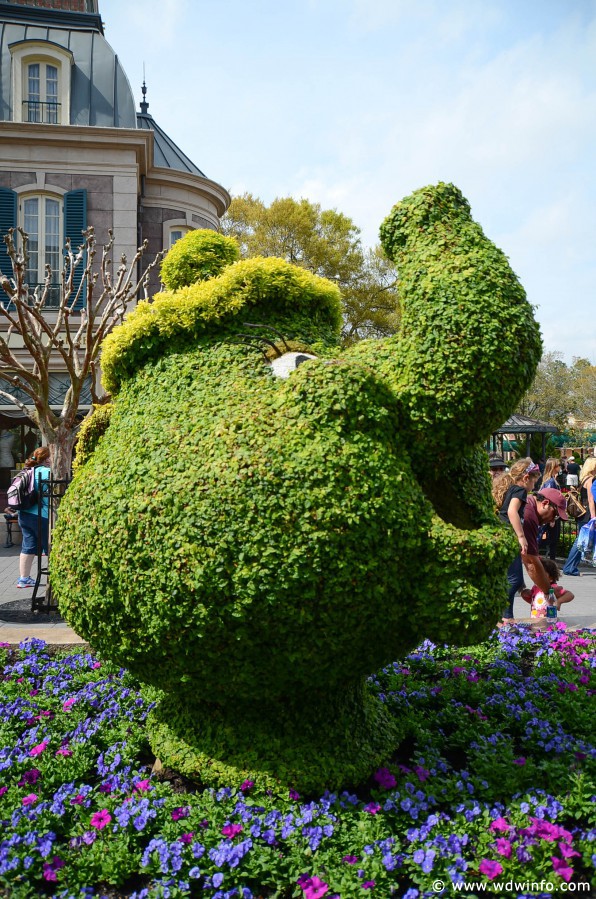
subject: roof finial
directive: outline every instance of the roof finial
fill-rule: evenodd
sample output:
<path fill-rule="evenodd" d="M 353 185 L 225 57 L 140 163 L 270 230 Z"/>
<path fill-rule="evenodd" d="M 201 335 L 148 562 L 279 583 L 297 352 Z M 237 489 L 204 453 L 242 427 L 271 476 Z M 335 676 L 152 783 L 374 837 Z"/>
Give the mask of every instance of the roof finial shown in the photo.
<path fill-rule="evenodd" d="M 146 101 L 146 94 L 147 90 L 145 80 L 145 65 L 143 62 L 143 80 L 142 89 L 143 99 L 140 104 L 141 114 L 147 114 L 149 105 Z"/>

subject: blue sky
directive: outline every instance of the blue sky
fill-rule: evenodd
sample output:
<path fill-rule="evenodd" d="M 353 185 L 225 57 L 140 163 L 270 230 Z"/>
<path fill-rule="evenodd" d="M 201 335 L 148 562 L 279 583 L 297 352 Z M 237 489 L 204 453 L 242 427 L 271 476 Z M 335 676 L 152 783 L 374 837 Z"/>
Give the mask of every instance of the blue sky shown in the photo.
<path fill-rule="evenodd" d="M 277 196 L 305 197 L 350 215 L 361 230 L 365 246 L 378 242 L 378 227 L 394 203 L 416 188 L 442 180 L 455 182 L 471 203 L 473 215 L 491 239 L 506 252 L 536 311 L 547 350 L 561 352 L 566 363 L 581 355 L 596 365 L 596 0 L 242 0 L 98 0 L 107 38 L 123 62 L 138 103 L 144 63 L 150 114 L 202 170 L 236 195 L 248 190 L 268 203 Z"/>

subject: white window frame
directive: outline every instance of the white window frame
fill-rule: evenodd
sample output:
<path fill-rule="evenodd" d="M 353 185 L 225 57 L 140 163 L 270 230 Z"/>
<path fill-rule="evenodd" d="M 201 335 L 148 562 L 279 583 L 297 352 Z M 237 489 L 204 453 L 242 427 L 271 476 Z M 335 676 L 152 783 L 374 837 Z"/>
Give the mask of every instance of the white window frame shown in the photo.
<path fill-rule="evenodd" d="M 57 240 L 53 248 L 56 264 L 52 269 L 53 273 L 52 284 L 59 286 L 63 264 L 62 251 L 64 244 L 64 200 L 63 195 L 49 191 L 43 191 L 37 190 L 19 191 L 18 198 L 17 222 L 29 235 L 31 229 L 26 224 L 26 207 L 27 201 L 38 200 L 38 245 L 37 276 L 35 280 L 29 278 L 29 269 L 26 274 L 31 287 L 45 283 L 45 267 L 47 256 L 44 246 L 47 233 L 46 208 L 46 199 L 57 203 Z"/>
<path fill-rule="evenodd" d="M 163 249 L 167 251 L 174 245 L 175 241 L 172 243 L 172 237 L 175 232 L 181 232 L 180 237 L 184 236 L 191 231 L 196 229 L 196 225 L 189 224 L 188 219 L 181 219 L 169 220 L 163 223 Z"/>
<path fill-rule="evenodd" d="M 36 40 L 28 40 L 9 45 L 12 58 L 12 79 L 13 121 L 18 122 L 28 122 L 29 118 L 25 104 L 29 97 L 29 66 L 37 63 L 44 74 L 48 65 L 57 68 L 57 121 L 46 124 L 70 124 L 71 70 L 74 59 L 70 51 L 51 42 Z M 43 86 L 40 99 L 41 104 L 45 102 L 45 93 L 46 77 L 40 79 Z M 39 119 L 44 122 L 43 114 Z"/>

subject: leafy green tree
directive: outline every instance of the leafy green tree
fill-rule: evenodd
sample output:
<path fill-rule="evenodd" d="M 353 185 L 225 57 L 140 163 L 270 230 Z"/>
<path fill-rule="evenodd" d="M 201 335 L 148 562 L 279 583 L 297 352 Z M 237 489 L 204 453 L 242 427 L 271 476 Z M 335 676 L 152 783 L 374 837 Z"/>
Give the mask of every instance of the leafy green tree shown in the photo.
<path fill-rule="evenodd" d="M 369 250 L 362 248 L 359 230 L 351 218 L 336 210 L 323 210 L 320 205 L 304 199 L 277 198 L 268 206 L 250 193 L 234 198 L 222 222 L 222 233 L 238 240 L 243 258 L 258 256 L 276 256 L 335 282 L 342 292 L 344 321 L 342 338 L 346 344 L 365 337 L 380 337 L 396 333 L 399 321 L 397 302 L 397 271 L 379 246 Z"/>
<path fill-rule="evenodd" d="M 531 387 L 524 396 L 518 408 L 519 413 L 551 423 L 563 431 L 573 432 L 581 443 L 582 435 L 596 429 L 596 367 L 587 360 L 579 357 L 573 359 L 571 366 L 565 363 L 560 352 L 552 351 L 544 354 L 539 365 L 537 373 Z"/>

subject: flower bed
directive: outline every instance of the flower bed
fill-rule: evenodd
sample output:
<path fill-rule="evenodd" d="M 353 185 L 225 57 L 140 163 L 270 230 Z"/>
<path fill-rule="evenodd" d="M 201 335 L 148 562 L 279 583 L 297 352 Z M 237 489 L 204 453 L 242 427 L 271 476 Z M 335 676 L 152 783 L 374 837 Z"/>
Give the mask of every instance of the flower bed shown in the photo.
<path fill-rule="evenodd" d="M 468 884 L 468 896 L 499 888 L 502 895 L 549 895 L 563 886 L 587 897 L 595 879 L 596 797 L 594 787 L 596 751 L 591 741 L 596 693 L 591 682 L 596 632 L 568 633 L 560 626 L 540 635 L 521 628 L 497 631 L 486 644 L 461 650 L 424 644 L 404 662 L 393 664 L 370 680 L 389 708 L 406 725 L 407 735 L 392 759 L 367 782 L 348 791 L 313 797 L 261 789 L 249 780 L 238 789 L 203 790 L 168 771 L 153 777 L 143 724 L 153 698 L 129 674 L 86 653 L 51 657 L 42 641 L 26 640 L 17 651 L 0 648 L 3 671 L 0 687 L 0 897 L 155 897 L 204 896 L 216 899 L 260 897 L 407 897 L 458 895 L 453 884 Z"/>

